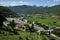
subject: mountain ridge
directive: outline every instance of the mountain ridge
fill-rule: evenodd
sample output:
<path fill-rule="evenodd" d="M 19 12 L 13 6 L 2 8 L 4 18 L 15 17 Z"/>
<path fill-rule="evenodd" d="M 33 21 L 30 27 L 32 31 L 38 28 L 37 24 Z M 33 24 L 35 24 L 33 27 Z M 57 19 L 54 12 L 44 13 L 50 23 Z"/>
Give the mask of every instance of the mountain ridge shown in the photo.
<path fill-rule="evenodd" d="M 42 14 L 46 13 L 50 14 L 48 13 L 56 15 L 60 15 L 60 10 L 59 12 L 60 8 L 60 5 L 56 5 L 51 7 L 46 6 L 46 7 L 39 6 L 41 7 L 31 6 L 24 5 L 22 6 L 18 6 L 8 7 L 9 9 L 17 13 L 25 13 L 34 14 L 38 13 L 39 14 L 44 13 Z"/>

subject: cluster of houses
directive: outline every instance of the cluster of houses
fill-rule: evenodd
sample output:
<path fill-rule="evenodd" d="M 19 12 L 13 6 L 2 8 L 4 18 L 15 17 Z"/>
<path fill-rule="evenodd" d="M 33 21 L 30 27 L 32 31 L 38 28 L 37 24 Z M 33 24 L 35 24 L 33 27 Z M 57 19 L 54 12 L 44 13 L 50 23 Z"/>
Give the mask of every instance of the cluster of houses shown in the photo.
<path fill-rule="evenodd" d="M 25 24 L 27 24 L 28 21 L 27 19 L 22 17 L 21 18 L 7 18 L 8 22 L 4 22 L 4 25 L 8 27 L 9 26 L 8 24 L 10 24 L 10 22 L 12 22 L 13 19 L 15 24 L 15 27 L 13 28 L 18 29 L 18 28 L 23 28 L 23 31 L 35 31 L 35 32 L 38 32 L 40 34 L 41 32 L 46 32 L 46 33 L 48 32 L 48 33 L 51 33 L 54 30 L 50 27 L 47 26 L 46 28 L 47 28 L 47 30 L 44 29 L 45 25 L 37 22 L 33 22 L 29 24 L 27 26 Z M 41 29 L 42 27 L 43 29 Z M 37 25 L 39 25 L 37 26 Z M 41 27 L 41 26 L 43 26 Z M 39 26 L 39 27 L 38 27 Z M 47 27 L 48 27 L 48 28 Z"/>

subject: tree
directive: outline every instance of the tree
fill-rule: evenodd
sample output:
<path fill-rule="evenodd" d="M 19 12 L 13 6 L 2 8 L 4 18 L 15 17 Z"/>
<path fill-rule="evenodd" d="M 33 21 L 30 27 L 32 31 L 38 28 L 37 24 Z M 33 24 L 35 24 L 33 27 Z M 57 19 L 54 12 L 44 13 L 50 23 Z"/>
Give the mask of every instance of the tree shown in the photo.
<path fill-rule="evenodd" d="M 7 19 L 1 14 L 0 15 L 0 28 L 2 28 L 3 24 L 3 22 Z M 0 12 L 0 14 L 1 13 L 3 12 Z"/>

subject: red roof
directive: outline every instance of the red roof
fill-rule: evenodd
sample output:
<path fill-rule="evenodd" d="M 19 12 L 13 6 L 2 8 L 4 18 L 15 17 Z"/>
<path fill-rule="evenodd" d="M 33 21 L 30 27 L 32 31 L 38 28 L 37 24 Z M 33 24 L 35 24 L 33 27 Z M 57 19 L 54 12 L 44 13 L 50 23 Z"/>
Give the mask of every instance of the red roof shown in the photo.
<path fill-rule="evenodd" d="M 22 25 L 18 23 L 17 22 L 16 27 L 18 27 L 18 28 L 22 27 Z"/>

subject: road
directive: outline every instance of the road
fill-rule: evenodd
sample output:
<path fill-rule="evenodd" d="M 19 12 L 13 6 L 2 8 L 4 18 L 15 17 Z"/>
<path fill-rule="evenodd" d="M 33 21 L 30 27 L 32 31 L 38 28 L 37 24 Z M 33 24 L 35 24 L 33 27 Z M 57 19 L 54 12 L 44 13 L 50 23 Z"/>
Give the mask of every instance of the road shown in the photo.
<path fill-rule="evenodd" d="M 41 28 L 40 27 L 38 27 L 38 25 L 35 26 L 35 28 L 36 28 L 40 30 L 38 31 L 40 33 L 40 31 L 44 31 L 45 32 L 45 31 L 53 31 L 53 30 L 44 30 L 44 28 L 42 27 Z M 50 35 L 52 38 L 55 38 L 56 40 L 60 40 L 60 37 L 57 36 L 55 34 L 50 34 Z M 40 28 L 40 29 L 39 28 Z"/>

